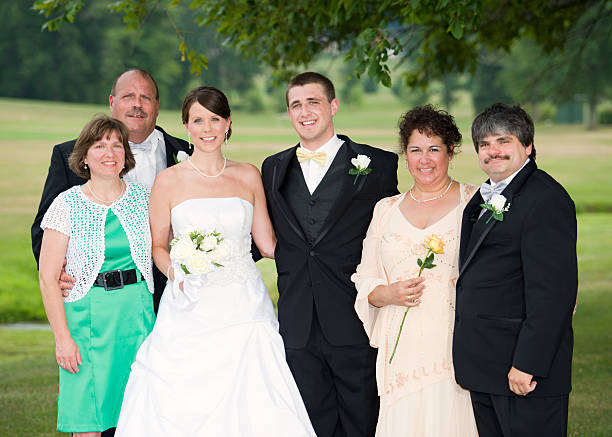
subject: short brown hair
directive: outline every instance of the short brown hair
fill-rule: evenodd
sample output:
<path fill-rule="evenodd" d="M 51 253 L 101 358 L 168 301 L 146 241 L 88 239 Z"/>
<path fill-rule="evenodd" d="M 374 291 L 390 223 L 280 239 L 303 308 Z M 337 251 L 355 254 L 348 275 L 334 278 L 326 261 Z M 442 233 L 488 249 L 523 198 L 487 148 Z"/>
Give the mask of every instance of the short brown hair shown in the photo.
<path fill-rule="evenodd" d="M 201 86 L 190 91 L 185 97 L 182 108 L 182 120 L 184 124 L 188 122 L 189 118 L 189 112 L 191 107 L 196 101 L 205 108 L 218 115 L 226 120 L 230 118 L 231 112 L 228 100 L 224 93 L 215 87 L 207 86 Z M 227 133 L 227 140 L 231 137 L 232 130 L 231 123 Z"/>
<path fill-rule="evenodd" d="M 128 143 L 129 131 L 127 127 L 120 121 L 103 114 L 98 114 L 83 128 L 76 142 L 68 161 L 70 169 L 78 176 L 84 179 L 91 179 L 90 169 L 85 167 L 84 160 L 90 147 L 96 142 L 108 136 L 114 131 L 123 145 L 125 153 L 125 159 L 124 166 L 119 175 L 121 177 L 135 167 L 135 160 Z"/>
<path fill-rule="evenodd" d="M 313 72 L 304 72 L 292 78 L 287 87 L 285 93 L 286 103 L 287 107 L 289 106 L 288 95 L 289 90 L 297 86 L 302 86 L 313 83 L 322 85 L 324 89 L 327 98 L 330 103 L 335 97 L 335 89 L 333 84 L 330 79 L 323 75 L 319 73 Z"/>

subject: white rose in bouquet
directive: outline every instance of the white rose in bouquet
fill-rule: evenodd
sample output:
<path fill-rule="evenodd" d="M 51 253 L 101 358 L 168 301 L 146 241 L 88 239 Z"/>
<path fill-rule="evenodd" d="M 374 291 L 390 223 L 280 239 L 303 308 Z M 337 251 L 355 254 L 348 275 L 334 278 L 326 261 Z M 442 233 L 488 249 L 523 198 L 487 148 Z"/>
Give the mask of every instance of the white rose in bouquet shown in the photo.
<path fill-rule="evenodd" d="M 209 258 L 206 253 L 199 250 L 195 250 L 189 257 L 186 262 L 186 267 L 191 274 L 202 274 L 207 273 L 211 270 L 212 266 Z"/>
<path fill-rule="evenodd" d="M 215 249 L 208 253 L 210 261 L 216 265 L 220 265 L 219 263 L 227 259 L 230 255 L 231 249 L 229 242 L 225 240 L 221 240 L 215 248 Z"/>
<path fill-rule="evenodd" d="M 217 237 L 211 234 L 209 234 L 205 236 L 200 244 L 200 248 L 204 251 L 207 252 L 212 250 L 216 248 L 219 243 L 218 242 Z"/>
<path fill-rule="evenodd" d="M 187 260 L 190 255 L 197 249 L 195 245 L 188 236 L 187 238 L 181 238 L 175 241 L 170 251 L 170 256 L 174 259 L 182 263 Z"/>

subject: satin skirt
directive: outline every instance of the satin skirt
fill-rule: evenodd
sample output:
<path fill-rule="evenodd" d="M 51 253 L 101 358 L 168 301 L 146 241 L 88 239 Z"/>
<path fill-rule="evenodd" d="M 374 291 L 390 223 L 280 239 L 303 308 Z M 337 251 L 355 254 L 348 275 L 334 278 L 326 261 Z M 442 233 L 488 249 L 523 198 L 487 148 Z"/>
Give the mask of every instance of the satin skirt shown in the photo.
<path fill-rule="evenodd" d="M 117 429 L 116 436 L 143 437 L 165 436 L 182 437 L 214 436 L 225 437 L 298 437 L 315 435 L 296 385 L 286 362 L 283 342 L 280 336 L 274 311 L 262 280 L 260 276 L 249 280 L 203 287 L 199 290 L 189 289 L 187 293 L 177 292 L 170 280 L 163 295 L 155 328 L 139 350 L 128 383 Z"/>

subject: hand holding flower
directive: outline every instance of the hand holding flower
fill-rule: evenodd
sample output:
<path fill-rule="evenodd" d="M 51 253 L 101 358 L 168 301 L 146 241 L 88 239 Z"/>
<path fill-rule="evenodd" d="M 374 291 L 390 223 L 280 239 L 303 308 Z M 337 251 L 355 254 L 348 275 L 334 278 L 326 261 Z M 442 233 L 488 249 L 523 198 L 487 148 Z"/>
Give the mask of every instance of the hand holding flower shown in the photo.
<path fill-rule="evenodd" d="M 423 283 L 425 278 L 410 278 L 410 279 L 398 281 L 386 286 L 382 284 L 373 290 L 368 298 L 370 304 L 377 307 L 381 307 L 389 305 L 393 305 L 409 307 L 414 307 L 420 304 L 419 298 L 422 296 L 425 286 Z"/>
<path fill-rule="evenodd" d="M 431 269 L 436 266 L 433 262 L 434 258 L 434 254 L 440 254 L 444 253 L 444 243 L 442 239 L 436 235 L 433 234 L 425 239 L 425 246 L 427 250 L 425 258 L 422 261 L 419 257 L 417 260 L 417 264 L 419 267 L 417 278 L 420 278 L 424 269 Z M 398 343 L 409 308 L 407 308 L 404 313 L 396 340 L 389 362 L 391 363 L 397 349 Z"/>

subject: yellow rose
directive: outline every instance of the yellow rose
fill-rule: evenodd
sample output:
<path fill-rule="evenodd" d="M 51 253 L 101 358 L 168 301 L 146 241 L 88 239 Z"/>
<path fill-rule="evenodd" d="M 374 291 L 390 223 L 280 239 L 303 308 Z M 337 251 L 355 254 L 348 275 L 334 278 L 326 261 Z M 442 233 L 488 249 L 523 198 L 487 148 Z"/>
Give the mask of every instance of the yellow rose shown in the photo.
<path fill-rule="evenodd" d="M 425 243 L 428 248 L 433 252 L 437 254 L 441 254 L 444 253 L 444 243 L 442 239 L 433 233 L 430 237 L 426 238 Z"/>

